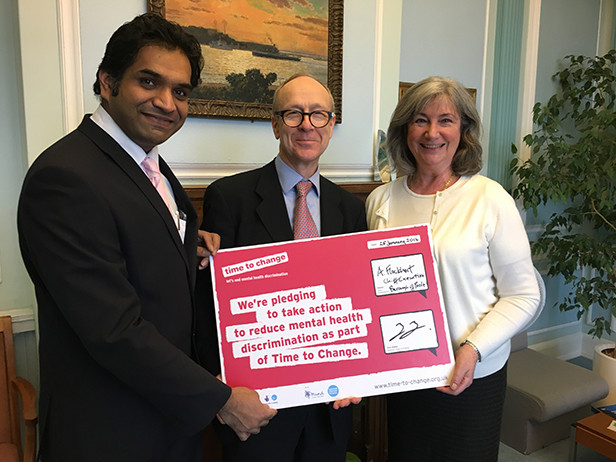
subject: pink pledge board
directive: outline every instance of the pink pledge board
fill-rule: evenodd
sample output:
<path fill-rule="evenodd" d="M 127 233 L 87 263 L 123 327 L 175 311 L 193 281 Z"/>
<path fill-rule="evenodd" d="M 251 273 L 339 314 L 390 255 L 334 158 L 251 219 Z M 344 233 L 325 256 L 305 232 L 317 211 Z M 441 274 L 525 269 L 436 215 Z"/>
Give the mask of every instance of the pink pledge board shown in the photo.
<path fill-rule="evenodd" d="M 222 250 L 210 259 L 216 309 L 223 380 L 231 386 L 244 386 L 257 390 L 262 400 L 276 409 L 337 400 L 354 396 L 362 397 L 446 385 L 453 369 L 454 358 L 432 248 L 431 235 L 427 224 L 329 237 Z"/>

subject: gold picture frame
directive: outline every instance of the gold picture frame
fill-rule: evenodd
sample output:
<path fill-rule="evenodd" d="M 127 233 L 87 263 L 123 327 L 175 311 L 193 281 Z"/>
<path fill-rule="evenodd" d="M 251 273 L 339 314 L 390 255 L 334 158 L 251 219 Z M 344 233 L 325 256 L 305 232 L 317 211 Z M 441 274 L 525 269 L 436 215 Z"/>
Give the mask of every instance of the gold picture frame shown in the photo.
<path fill-rule="evenodd" d="M 227 25 L 226 17 L 218 24 L 214 21 L 214 27 L 210 24 L 188 24 L 187 21 L 179 20 L 179 8 L 207 8 L 210 13 L 229 5 L 229 1 L 217 0 L 148 0 L 148 10 L 178 23 L 191 33 L 201 28 L 202 35 L 200 41 L 203 47 L 210 46 L 229 51 L 236 49 L 275 62 L 280 60 L 279 68 L 290 72 L 292 59 L 299 58 L 300 65 L 304 59 L 306 68 L 311 64 L 327 77 L 318 79 L 329 87 L 335 102 L 337 123 L 342 122 L 342 58 L 343 36 L 343 0 L 324 0 L 312 2 L 318 6 L 327 5 L 327 47 L 326 72 L 322 71 L 322 64 L 315 62 L 325 58 L 300 53 L 294 54 L 279 51 L 270 37 L 269 44 L 235 40 L 232 35 L 218 29 Z M 254 102 L 239 100 L 222 99 L 216 96 L 199 96 L 200 89 L 195 89 L 189 99 L 189 115 L 199 117 L 263 120 L 271 119 L 272 106 L 270 102 Z M 324 28 L 324 20 L 316 17 L 303 17 L 295 15 L 295 22 L 277 26 L 286 27 L 288 32 L 285 36 L 294 35 L 304 37 L 310 33 L 311 24 L 320 30 Z M 270 2 L 263 0 L 263 4 L 272 12 L 270 29 L 277 17 L 272 10 L 284 8 L 275 6 Z M 217 92 L 215 86 L 223 87 L 228 84 L 205 82 L 211 94 Z M 230 72 L 240 74 L 242 78 L 248 78 L 248 69 L 237 69 Z M 264 29 L 264 23 L 247 18 L 245 22 Z M 273 82 L 267 89 L 267 95 L 272 95 L 276 86 Z M 190 15 L 192 23 L 200 17 L 196 14 Z M 203 42 L 205 36 L 210 41 L 206 46 Z M 261 49 L 266 53 L 261 56 L 257 55 Z M 217 40 L 212 40 L 213 33 L 217 34 Z M 237 13 L 246 14 L 245 10 Z M 278 54 L 274 59 L 271 54 Z M 218 73 L 218 80 L 222 74 Z"/>

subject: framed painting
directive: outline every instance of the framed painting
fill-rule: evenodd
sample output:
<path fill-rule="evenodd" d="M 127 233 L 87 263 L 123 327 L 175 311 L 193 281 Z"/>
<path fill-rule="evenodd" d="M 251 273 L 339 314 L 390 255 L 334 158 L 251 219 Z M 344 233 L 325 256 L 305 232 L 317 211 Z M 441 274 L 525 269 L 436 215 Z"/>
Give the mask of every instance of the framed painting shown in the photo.
<path fill-rule="evenodd" d="M 255 120 L 270 120 L 273 95 L 276 88 L 292 75 L 298 73 L 309 73 L 331 89 L 336 107 L 336 122 L 342 122 L 342 54 L 343 32 L 343 0 L 305 0 L 301 2 L 285 2 L 266 0 L 148 0 L 148 9 L 180 25 L 199 40 L 205 63 L 201 76 L 201 84 L 191 92 L 189 100 L 189 115 L 200 117 L 231 118 L 245 118 Z"/>

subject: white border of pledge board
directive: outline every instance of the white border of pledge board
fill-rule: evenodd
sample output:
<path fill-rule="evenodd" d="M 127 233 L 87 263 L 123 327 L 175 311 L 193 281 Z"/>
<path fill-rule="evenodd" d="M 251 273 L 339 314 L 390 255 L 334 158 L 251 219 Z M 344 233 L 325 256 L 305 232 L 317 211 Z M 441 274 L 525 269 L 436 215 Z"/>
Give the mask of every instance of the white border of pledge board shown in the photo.
<path fill-rule="evenodd" d="M 347 397 L 363 397 L 447 385 L 453 368 L 454 359 L 432 247 L 432 238 L 427 224 L 327 237 L 222 250 L 210 259 L 223 380 L 232 387 L 243 386 L 257 390 L 262 401 L 277 409 L 331 401 Z"/>

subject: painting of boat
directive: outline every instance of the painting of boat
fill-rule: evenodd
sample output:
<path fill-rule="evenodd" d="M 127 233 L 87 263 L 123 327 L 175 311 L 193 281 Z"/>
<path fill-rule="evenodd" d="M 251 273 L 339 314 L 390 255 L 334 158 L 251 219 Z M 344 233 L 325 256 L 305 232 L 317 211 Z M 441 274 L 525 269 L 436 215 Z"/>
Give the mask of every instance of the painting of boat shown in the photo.
<path fill-rule="evenodd" d="M 218 39 L 212 41 L 208 43 L 209 46 L 213 48 L 226 50 L 230 50 L 234 48 L 233 44 L 224 41 L 220 39 Z"/>
<path fill-rule="evenodd" d="M 284 60 L 296 61 L 300 61 L 301 58 L 297 56 L 285 53 L 282 53 L 278 50 L 274 52 L 262 51 L 252 51 L 252 55 L 258 57 L 277 59 Z"/>

